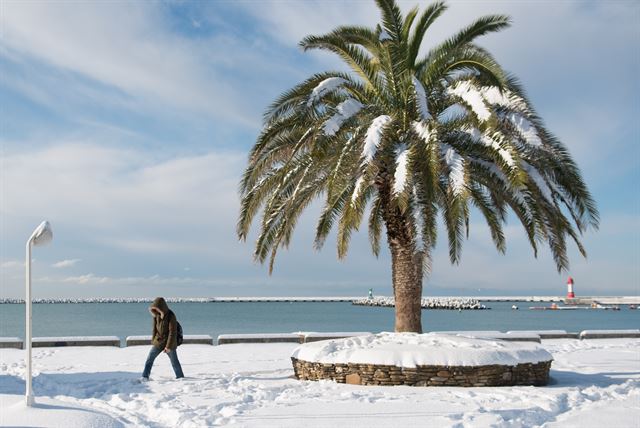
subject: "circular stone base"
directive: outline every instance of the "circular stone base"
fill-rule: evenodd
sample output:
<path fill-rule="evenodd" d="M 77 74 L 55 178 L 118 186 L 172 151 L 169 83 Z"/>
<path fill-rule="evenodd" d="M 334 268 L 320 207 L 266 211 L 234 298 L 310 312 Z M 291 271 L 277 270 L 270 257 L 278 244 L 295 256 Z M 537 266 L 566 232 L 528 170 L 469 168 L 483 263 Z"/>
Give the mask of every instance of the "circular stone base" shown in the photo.
<path fill-rule="evenodd" d="M 548 383 L 551 361 L 519 364 L 515 366 L 492 365 L 480 366 L 439 366 L 435 365 L 419 366 L 412 368 L 404 368 L 396 366 L 368 364 L 327 364 L 303 361 L 292 357 L 292 361 L 296 378 L 300 380 L 313 380 L 330 379 L 340 383 L 345 383 L 365 385 L 398 385 L 421 386 L 502 386 L 525 385 L 543 386 Z"/>
<path fill-rule="evenodd" d="M 478 339 L 438 334 L 408 334 L 382 333 L 375 335 L 305 344 L 293 351 L 292 362 L 296 378 L 302 380 L 313 380 L 330 379 L 337 382 L 364 385 L 456 386 L 502 386 L 525 385 L 543 386 L 548 383 L 552 356 L 537 344 L 505 342 L 497 340 Z"/>

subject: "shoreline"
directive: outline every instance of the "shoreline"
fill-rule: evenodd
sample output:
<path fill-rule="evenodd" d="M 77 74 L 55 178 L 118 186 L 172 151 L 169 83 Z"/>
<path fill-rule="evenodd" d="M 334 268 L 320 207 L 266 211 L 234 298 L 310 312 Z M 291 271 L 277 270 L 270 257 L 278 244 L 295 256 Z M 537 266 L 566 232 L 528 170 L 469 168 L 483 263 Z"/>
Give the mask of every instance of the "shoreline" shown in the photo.
<path fill-rule="evenodd" d="M 594 301 L 603 304 L 640 304 L 640 296 L 583 296 L 570 299 L 563 296 L 535 296 L 528 295 L 524 296 L 424 296 L 429 299 L 454 299 L 461 300 L 466 299 L 484 302 L 563 302 L 575 304 L 589 304 Z M 349 296 L 295 297 L 291 296 L 273 297 L 265 297 L 253 296 L 245 297 L 238 296 L 234 297 L 166 297 L 167 303 L 218 303 L 293 302 L 297 303 L 314 302 L 350 302 L 366 298 L 366 296 Z M 41 298 L 31 300 L 35 304 L 57 304 L 64 303 L 68 304 L 85 303 L 151 303 L 154 298 Z M 24 299 L 12 298 L 0 298 L 0 304 L 24 304 Z"/>

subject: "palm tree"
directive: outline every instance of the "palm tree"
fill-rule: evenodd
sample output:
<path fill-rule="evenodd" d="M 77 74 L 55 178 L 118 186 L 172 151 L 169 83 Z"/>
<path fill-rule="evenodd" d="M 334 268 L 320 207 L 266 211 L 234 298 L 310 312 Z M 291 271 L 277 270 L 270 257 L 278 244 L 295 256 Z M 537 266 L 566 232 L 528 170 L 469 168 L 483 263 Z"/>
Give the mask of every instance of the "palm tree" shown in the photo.
<path fill-rule="evenodd" d="M 474 43 L 477 37 L 506 28 L 510 18 L 500 15 L 483 16 L 422 56 L 419 51 L 428 29 L 447 7 L 440 1 L 429 6 L 420 14 L 416 7 L 403 16 L 394 0 L 376 0 L 383 19 L 377 27 L 342 26 L 325 35 L 305 37 L 299 45 L 305 50 L 320 49 L 335 53 L 350 67 L 352 73 L 332 72 L 318 73 L 281 95 L 266 111 L 263 128 L 249 156 L 248 165 L 240 183 L 241 209 L 236 233 L 245 240 L 255 216 L 262 210 L 260 233 L 255 246 L 255 259 L 262 263 L 269 259 L 270 273 L 278 249 L 289 245 L 298 217 L 314 199 L 322 197 L 325 203 L 316 228 L 315 246 L 320 249 L 333 226 L 337 223 L 337 251 L 340 259 L 346 256 L 352 232 L 359 227 L 366 213 L 372 252 L 378 256 L 384 227 L 392 261 L 392 277 L 396 308 L 395 331 L 421 332 L 422 278 L 430 272 L 440 215 L 446 231 L 451 263 L 459 263 L 463 238 L 469 234 L 470 207 L 475 207 L 486 221 L 497 250 L 505 253 L 503 226 L 510 210 L 523 226 L 536 257 L 539 244 L 547 242 L 559 272 L 567 268 L 567 238 L 573 239 L 583 256 L 587 256 L 579 238 L 586 229 L 599 226 L 597 208 L 568 150 L 545 128 L 515 78 L 505 72 L 488 51 Z"/>

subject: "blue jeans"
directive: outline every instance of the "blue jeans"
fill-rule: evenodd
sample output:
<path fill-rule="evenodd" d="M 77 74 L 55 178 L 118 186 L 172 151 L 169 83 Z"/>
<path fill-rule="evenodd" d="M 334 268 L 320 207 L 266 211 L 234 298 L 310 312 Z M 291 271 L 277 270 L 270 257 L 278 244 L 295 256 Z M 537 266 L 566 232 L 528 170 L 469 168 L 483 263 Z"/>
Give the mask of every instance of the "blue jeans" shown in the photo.
<path fill-rule="evenodd" d="M 164 349 L 152 346 L 149 352 L 145 365 L 142 377 L 147 378 L 149 377 L 154 361 L 159 354 L 163 352 Z M 184 376 L 177 354 L 177 350 L 173 349 L 175 350 L 170 350 L 167 354 L 171 362 L 176 378 L 183 378 Z"/>

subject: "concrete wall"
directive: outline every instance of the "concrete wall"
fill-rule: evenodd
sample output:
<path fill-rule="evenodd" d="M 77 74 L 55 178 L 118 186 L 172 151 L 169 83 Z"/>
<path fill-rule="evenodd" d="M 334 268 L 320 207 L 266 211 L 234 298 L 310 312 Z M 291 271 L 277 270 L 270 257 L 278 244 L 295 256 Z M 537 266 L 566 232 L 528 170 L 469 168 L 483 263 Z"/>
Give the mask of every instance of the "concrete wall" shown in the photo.
<path fill-rule="evenodd" d="M 7 337 L 3 338 L 0 338 L 0 349 L 5 348 L 11 348 L 22 349 L 23 347 L 23 342 L 20 338 L 14 337 Z"/>
<path fill-rule="evenodd" d="M 551 339 L 603 339 L 626 338 L 640 338 L 640 329 L 629 329 L 627 330 L 586 330 L 579 333 L 568 333 L 562 330 L 518 331 L 510 331 L 506 333 L 497 332 L 458 331 L 445 333 L 452 334 L 468 335 L 473 337 L 514 341 L 537 341 Z M 217 345 L 240 343 L 306 343 L 324 340 L 336 339 L 371 334 L 366 332 L 312 333 L 299 332 L 299 333 L 251 334 L 234 334 L 218 335 Z M 116 336 L 101 336 L 79 337 L 39 337 L 33 338 L 32 347 L 85 346 L 121 346 L 121 339 Z M 213 337 L 207 335 L 185 335 L 183 344 L 199 344 L 214 345 Z M 5 348 L 24 349 L 24 343 L 22 339 L 15 337 L 0 337 L 0 349 Z M 125 346 L 149 346 L 151 342 L 151 336 L 128 336 L 125 340 Z"/>
<path fill-rule="evenodd" d="M 49 347 L 72 346 L 111 346 L 120 347 L 120 338 L 116 336 L 94 336 L 90 337 L 37 337 L 32 339 L 32 347 Z"/>

